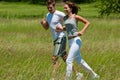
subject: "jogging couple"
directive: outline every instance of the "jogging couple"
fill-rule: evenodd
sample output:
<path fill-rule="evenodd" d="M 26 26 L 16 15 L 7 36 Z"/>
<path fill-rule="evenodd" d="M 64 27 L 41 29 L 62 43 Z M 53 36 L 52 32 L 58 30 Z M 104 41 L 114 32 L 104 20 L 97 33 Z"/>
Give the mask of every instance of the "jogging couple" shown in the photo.
<path fill-rule="evenodd" d="M 64 5 L 64 9 L 65 15 L 63 12 L 56 10 L 55 1 L 53 0 L 47 0 L 46 2 L 47 8 L 49 12 L 47 14 L 46 19 L 41 19 L 41 25 L 42 25 L 44 29 L 48 30 L 50 28 L 51 31 L 54 44 L 54 50 L 52 58 L 53 62 L 53 73 L 51 79 L 52 80 L 56 80 L 55 77 L 57 75 L 55 75 L 58 68 L 58 59 L 60 56 L 67 65 L 66 69 L 66 73 L 65 80 L 72 80 L 71 76 L 72 72 L 76 74 L 76 80 L 83 80 L 83 74 L 78 72 L 77 71 L 74 67 L 73 62 L 75 60 L 77 64 L 81 66 L 92 75 L 92 79 L 99 78 L 99 75 L 94 72 L 90 67 L 83 59 L 80 52 L 80 48 L 82 44 L 82 42 L 80 36 L 84 34 L 84 33 L 88 27 L 90 23 L 89 21 L 88 21 L 84 18 L 78 15 L 77 15 L 79 7 L 75 4 L 69 1 L 66 1 Z M 80 21 L 84 23 L 85 24 L 81 30 L 79 32 L 78 29 L 78 21 Z M 68 43 L 69 47 L 69 51 L 67 55 L 66 48 L 66 34 L 67 32 Z M 66 30 L 66 33 L 65 32 Z"/>

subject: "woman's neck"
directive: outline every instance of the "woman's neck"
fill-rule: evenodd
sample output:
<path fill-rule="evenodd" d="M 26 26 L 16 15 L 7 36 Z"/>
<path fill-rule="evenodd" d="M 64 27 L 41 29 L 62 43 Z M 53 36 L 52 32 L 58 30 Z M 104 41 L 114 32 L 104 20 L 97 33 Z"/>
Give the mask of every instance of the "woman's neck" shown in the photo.
<path fill-rule="evenodd" d="M 68 18 L 71 18 L 73 14 L 71 12 L 69 15 L 68 13 Z"/>

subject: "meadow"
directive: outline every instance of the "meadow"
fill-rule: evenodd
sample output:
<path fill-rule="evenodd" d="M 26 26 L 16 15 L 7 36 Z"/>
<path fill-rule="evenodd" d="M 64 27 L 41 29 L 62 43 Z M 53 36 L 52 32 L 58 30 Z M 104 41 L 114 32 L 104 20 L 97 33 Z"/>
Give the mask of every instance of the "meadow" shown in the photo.
<path fill-rule="evenodd" d="M 48 30 L 44 30 L 40 24 L 40 19 L 44 17 L 47 12 L 46 6 L 40 5 L 35 5 L 24 3 L 12 3 L 0 2 L 0 80 L 49 80 L 51 76 L 52 68 L 52 63 L 51 59 L 53 50 L 53 44 L 50 31 Z M 120 16 L 112 14 L 111 16 L 107 17 L 98 17 L 98 9 L 95 4 L 81 4 L 81 10 L 79 13 L 79 15 L 83 16 L 88 19 L 91 23 L 90 27 L 88 29 L 83 36 L 81 36 L 83 43 L 81 50 L 82 56 L 86 61 L 94 70 L 96 72 L 100 75 L 100 80 L 120 80 Z M 57 78 L 57 80 L 64 80 L 66 65 L 62 60 L 63 59 L 59 58 L 59 63 L 60 61 L 59 68 Z M 87 73 L 84 69 L 80 67 L 75 63 L 75 65 L 79 72 L 85 73 L 84 74 L 84 80 L 90 80 L 90 74 Z M 63 11 L 63 7 L 60 6 L 62 5 L 57 5 L 57 9 Z M 82 28 L 83 24 L 79 22 L 79 30 Z M 75 76 L 73 74 L 73 80 L 75 80 Z M 67 52 L 69 49 L 67 45 L 67 47 Z"/>

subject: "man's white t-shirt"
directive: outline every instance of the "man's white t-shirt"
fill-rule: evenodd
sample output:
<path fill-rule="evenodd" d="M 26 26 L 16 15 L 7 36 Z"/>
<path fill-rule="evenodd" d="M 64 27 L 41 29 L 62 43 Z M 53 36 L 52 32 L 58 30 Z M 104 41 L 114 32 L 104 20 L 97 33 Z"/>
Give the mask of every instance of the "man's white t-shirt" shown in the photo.
<path fill-rule="evenodd" d="M 53 40 L 55 40 L 59 37 L 61 37 L 66 36 L 64 31 L 62 32 L 56 32 L 55 30 L 57 25 L 61 26 L 62 28 L 62 18 L 66 15 L 64 13 L 57 10 L 53 13 L 54 14 L 48 13 L 46 19 L 48 23 L 52 34 Z"/>

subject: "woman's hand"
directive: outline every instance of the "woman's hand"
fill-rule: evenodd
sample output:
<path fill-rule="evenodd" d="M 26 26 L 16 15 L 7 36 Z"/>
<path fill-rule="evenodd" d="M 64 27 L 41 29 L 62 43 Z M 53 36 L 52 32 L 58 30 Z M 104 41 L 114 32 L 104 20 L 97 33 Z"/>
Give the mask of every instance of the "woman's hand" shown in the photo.
<path fill-rule="evenodd" d="M 78 33 L 78 36 L 82 36 L 83 34 L 82 30 L 81 32 L 80 30 Z"/>
<path fill-rule="evenodd" d="M 56 30 L 54 31 L 58 32 L 62 32 L 63 31 L 63 27 L 57 26 L 56 25 Z"/>

